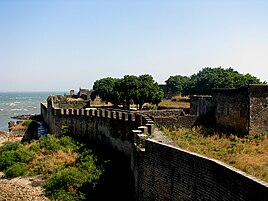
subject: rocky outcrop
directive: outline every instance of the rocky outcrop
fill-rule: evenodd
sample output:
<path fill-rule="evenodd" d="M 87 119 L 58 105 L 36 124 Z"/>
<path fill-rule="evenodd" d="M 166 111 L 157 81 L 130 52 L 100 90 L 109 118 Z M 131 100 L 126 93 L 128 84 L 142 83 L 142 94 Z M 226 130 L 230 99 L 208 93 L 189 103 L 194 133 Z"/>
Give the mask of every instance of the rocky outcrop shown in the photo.
<path fill-rule="evenodd" d="M 38 129 L 39 125 L 37 121 L 32 121 L 29 125 L 27 129 L 24 134 L 23 139 L 22 137 L 22 142 L 28 142 L 32 140 L 38 140 Z"/>

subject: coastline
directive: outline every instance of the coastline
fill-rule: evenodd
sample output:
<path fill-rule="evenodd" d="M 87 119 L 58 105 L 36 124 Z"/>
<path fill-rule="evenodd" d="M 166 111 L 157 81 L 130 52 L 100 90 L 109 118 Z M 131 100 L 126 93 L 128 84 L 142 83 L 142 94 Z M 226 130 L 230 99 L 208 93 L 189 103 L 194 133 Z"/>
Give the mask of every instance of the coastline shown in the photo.
<path fill-rule="evenodd" d="M 32 115 L 36 114 L 40 114 L 40 103 L 46 101 L 47 97 L 52 94 L 61 94 L 64 92 L 44 92 L 40 91 L 42 92 L 0 92 L 0 130 L 3 130 L 8 131 L 8 122 L 13 121 L 18 121 L 21 119 L 17 119 L 11 118 L 18 116 L 26 114 Z"/>
<path fill-rule="evenodd" d="M 6 142 L 14 142 L 21 141 L 23 137 L 25 132 L 25 128 L 22 125 L 23 121 L 19 121 L 21 122 L 9 122 L 8 131 L 2 130 L 0 130 L 0 146 L 1 146 Z"/>
<path fill-rule="evenodd" d="M 4 142 L 14 142 L 21 141 L 25 133 L 26 129 L 23 123 L 28 120 L 32 120 L 41 121 L 41 117 L 40 114 L 36 114 L 32 115 L 28 114 L 22 114 L 24 115 L 20 115 L 12 117 L 11 118 L 17 121 L 9 121 L 7 124 L 8 130 L 0 130 L 0 146 L 3 145 Z"/>
<path fill-rule="evenodd" d="M 6 178 L 3 172 L 0 172 L 0 200 L 38 200 L 42 201 L 49 200 L 45 195 L 44 189 L 42 187 L 44 180 L 38 176 L 32 177 L 25 177 L 23 176 L 10 179 Z M 12 121 L 8 122 L 8 127 L 9 131 L 0 130 L 0 147 L 6 142 L 21 142 L 25 133 L 25 129 L 22 125 L 23 122 L 32 118 L 36 118 L 36 115 L 21 115 L 14 118 L 20 121 Z"/>

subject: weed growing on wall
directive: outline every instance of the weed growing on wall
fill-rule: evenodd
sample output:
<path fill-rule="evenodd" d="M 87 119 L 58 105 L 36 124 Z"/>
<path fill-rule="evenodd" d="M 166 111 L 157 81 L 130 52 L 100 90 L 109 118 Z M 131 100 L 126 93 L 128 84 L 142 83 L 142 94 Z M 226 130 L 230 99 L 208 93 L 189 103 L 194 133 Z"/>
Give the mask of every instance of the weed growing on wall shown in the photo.
<path fill-rule="evenodd" d="M 0 146 L 0 171 L 4 172 L 6 177 L 9 178 L 17 177 L 23 175 L 43 175 L 43 178 L 46 179 L 44 186 L 47 196 L 53 200 L 81 200 L 86 199 L 85 191 L 93 191 L 95 187 L 98 183 L 103 172 L 106 162 L 97 162 L 96 158 L 91 151 L 86 146 L 75 141 L 70 137 L 66 136 L 59 138 L 48 134 L 39 140 L 24 144 L 7 142 L 4 146 Z"/>

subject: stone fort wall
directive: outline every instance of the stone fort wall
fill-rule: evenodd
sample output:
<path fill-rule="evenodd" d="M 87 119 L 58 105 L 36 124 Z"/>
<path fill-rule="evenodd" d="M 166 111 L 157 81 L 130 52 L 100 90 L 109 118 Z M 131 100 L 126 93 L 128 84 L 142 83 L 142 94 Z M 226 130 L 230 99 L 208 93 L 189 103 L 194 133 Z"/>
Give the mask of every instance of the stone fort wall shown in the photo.
<path fill-rule="evenodd" d="M 238 201 L 246 200 L 250 201 L 255 200 L 268 200 L 268 184 L 257 180 L 236 169 L 229 166 L 216 160 L 211 159 L 171 146 L 152 140 L 145 140 L 145 150 L 140 154 L 142 155 L 139 166 L 138 197 L 138 201 L 157 200 L 167 200 L 190 201 L 202 200 L 209 201 L 227 200 L 232 201 Z"/>
<path fill-rule="evenodd" d="M 248 117 L 248 110 L 249 104 L 248 106 L 249 99 L 246 86 L 241 88 L 235 89 L 222 89 L 214 90 L 213 98 L 214 98 L 216 103 L 215 117 L 217 125 L 221 125 L 226 127 L 229 128 L 235 128 L 236 130 L 240 130 L 243 132 L 247 133 L 248 131 L 248 124 L 249 126 Z"/>
<path fill-rule="evenodd" d="M 249 88 L 249 95 L 250 99 L 249 106 L 249 133 L 253 133 L 254 134 L 268 131 L 268 85 L 250 85 Z"/>
<path fill-rule="evenodd" d="M 153 132 L 152 123 L 150 119 L 137 113 L 95 109 L 85 110 L 63 109 L 58 109 L 53 106 L 53 101 L 49 101 L 47 105 L 41 104 L 41 112 L 44 119 L 48 124 L 51 133 L 61 132 L 61 126 L 64 125 L 70 126 L 71 132 L 76 135 L 86 136 L 90 140 L 96 140 L 101 141 L 108 146 L 110 146 L 125 154 L 128 158 L 130 173 L 132 178 L 130 182 L 133 189 L 133 200 L 145 201 L 146 200 L 233 200 L 268 200 L 268 184 L 260 181 L 222 163 L 190 152 L 149 139 L 147 135 L 142 134 L 142 132 Z M 147 126 L 139 127 L 146 122 Z"/>

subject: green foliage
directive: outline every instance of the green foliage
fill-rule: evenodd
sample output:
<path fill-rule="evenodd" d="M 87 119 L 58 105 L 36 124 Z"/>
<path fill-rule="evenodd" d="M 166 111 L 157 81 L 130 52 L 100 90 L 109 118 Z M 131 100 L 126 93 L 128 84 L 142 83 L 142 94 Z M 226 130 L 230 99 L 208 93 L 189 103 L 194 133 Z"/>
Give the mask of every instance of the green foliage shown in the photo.
<path fill-rule="evenodd" d="M 3 171 L 6 177 L 8 178 L 12 178 L 17 177 L 22 175 L 27 171 L 26 164 L 21 162 L 16 162 L 18 163 L 15 163 Z"/>
<path fill-rule="evenodd" d="M 268 137 L 268 135 L 267 131 L 262 131 L 264 132 L 257 133 L 254 137 L 254 139 L 260 140 L 264 140 L 262 139 L 265 138 L 267 135 Z"/>
<path fill-rule="evenodd" d="M 40 140 L 40 148 L 46 148 L 46 150 L 50 152 L 54 152 L 59 150 L 63 147 L 59 144 L 59 139 L 57 139 L 54 135 L 48 134 L 46 135 L 41 137 Z"/>
<path fill-rule="evenodd" d="M 63 134 L 69 134 L 70 132 L 70 126 L 64 125 L 62 125 L 61 128 Z"/>
<path fill-rule="evenodd" d="M 73 201 L 86 200 L 85 195 L 82 193 L 81 193 L 78 195 L 73 195 L 72 193 L 68 192 L 63 189 L 61 189 L 59 190 L 55 192 L 54 191 L 52 195 L 51 193 L 50 199 L 51 197 L 51 200 L 55 200 L 68 201 Z"/>
<path fill-rule="evenodd" d="M 82 186 L 86 185 L 88 186 L 87 190 L 90 190 L 90 188 L 94 188 L 98 182 L 103 171 L 103 169 L 96 166 L 96 160 L 93 155 L 87 155 L 87 151 L 83 152 L 78 159 L 78 167 L 69 167 L 60 171 L 56 172 L 47 182 L 44 186 L 46 190 L 47 195 L 54 200 L 56 198 L 60 200 L 64 199 L 63 200 L 80 200 L 85 199 L 84 194 L 81 190 Z"/>
<path fill-rule="evenodd" d="M 16 151 L 17 156 L 19 160 L 20 161 L 26 163 L 30 162 L 34 157 L 35 159 L 35 157 L 37 153 L 38 152 L 34 152 L 36 151 L 30 149 L 30 148 L 25 147 L 22 145 L 18 146 L 18 147 Z"/>
<path fill-rule="evenodd" d="M 197 73 L 190 76 L 190 78 L 186 76 L 177 75 L 168 77 L 170 78 L 165 81 L 167 86 L 170 91 L 175 92 L 180 92 L 184 95 L 197 94 L 212 94 L 212 88 L 236 88 L 250 84 L 265 84 L 265 82 L 262 82 L 257 78 L 249 74 L 242 74 L 235 70 L 231 68 L 226 69 L 219 67 L 214 68 L 206 67 L 201 70 Z"/>
<path fill-rule="evenodd" d="M 212 94 L 212 89 L 215 88 L 237 88 L 245 85 L 252 84 L 262 84 L 262 82 L 257 78 L 249 74 L 243 75 L 231 68 L 225 69 L 224 69 L 220 67 L 214 68 L 207 67 L 200 70 L 197 74 L 193 74 L 190 78 L 190 80 L 189 84 L 184 91 L 185 94 Z"/>
<path fill-rule="evenodd" d="M 25 120 L 22 124 L 22 126 L 24 126 L 26 130 L 27 130 L 27 129 L 32 122 L 32 120 Z"/>
<path fill-rule="evenodd" d="M 44 186 L 47 192 L 47 194 L 52 196 L 53 198 L 53 194 L 60 190 L 63 190 L 72 194 L 73 196 L 77 194 L 77 191 L 74 189 L 77 189 L 82 186 L 85 181 L 86 181 L 86 177 L 83 174 L 83 172 L 80 172 L 78 168 L 73 167 L 69 167 L 53 175 Z"/>
<path fill-rule="evenodd" d="M 94 89 L 92 96 L 90 97 L 94 100 L 97 95 L 100 96 L 100 97 L 103 101 L 115 103 L 119 101 L 117 100 L 120 99 L 120 96 L 117 96 L 120 94 L 116 94 L 114 90 L 116 85 L 119 80 L 119 79 L 108 77 L 106 78 L 105 78 L 95 81 L 93 87 L 93 91 Z"/>
<path fill-rule="evenodd" d="M 1 152 L 0 157 L 0 170 L 8 173 L 9 175 L 9 177 L 16 176 L 16 175 L 17 174 L 12 172 L 14 171 L 24 164 L 26 164 L 33 160 L 36 156 L 37 152 L 29 147 L 25 147 L 21 144 L 17 143 L 11 144 L 9 143 L 1 147 L 4 151 Z M 21 169 L 24 171 L 17 173 L 20 174 L 20 175 L 25 172 L 25 169 Z M 37 150 L 40 150 L 36 148 L 34 148 Z"/>
<path fill-rule="evenodd" d="M 31 151 L 37 153 L 39 153 L 40 149 L 40 144 L 37 144 L 33 143 L 32 145 L 31 143 L 30 150 Z"/>
<path fill-rule="evenodd" d="M 11 166 L 17 162 L 19 162 L 19 158 L 17 153 L 15 152 L 17 151 L 12 150 L 10 151 L 6 151 L 1 153 L 0 158 L 0 171 L 2 171 Z"/>
<path fill-rule="evenodd" d="M 93 86 L 94 96 L 99 95 L 102 100 L 104 101 L 113 103 L 116 106 L 120 104 L 129 107 L 130 104 L 134 103 L 140 105 L 140 109 L 144 103 L 151 103 L 156 104 L 160 103 L 163 96 L 163 92 L 158 85 L 153 79 L 151 75 L 146 74 L 138 77 L 133 75 L 125 75 L 122 79 L 110 78 L 111 77 L 101 79 L 96 81 Z"/>
<path fill-rule="evenodd" d="M 69 150 L 78 151 L 81 145 L 75 141 L 69 136 L 65 136 L 60 138 L 57 138 L 56 136 L 49 134 L 46 135 L 41 137 L 40 140 L 40 148 L 46 148 L 46 151 L 50 152 L 54 152 L 60 150 L 67 151 Z"/>
<path fill-rule="evenodd" d="M 174 75 L 176 76 L 171 76 L 165 81 L 169 91 L 172 91 L 173 93 L 180 92 L 183 94 L 185 94 L 185 90 L 189 84 L 190 82 L 190 78 L 186 76 L 178 75 Z"/>
<path fill-rule="evenodd" d="M 0 146 L 0 155 L 2 152 L 16 150 L 19 145 L 20 147 L 20 143 L 18 142 L 13 143 L 11 142 L 7 142 L 3 145 L 5 146 Z"/>
<path fill-rule="evenodd" d="M 0 170 L 5 173 L 6 177 L 11 178 L 23 175 L 33 175 L 42 174 L 47 180 L 44 186 L 48 197 L 53 200 L 86 200 L 85 194 L 88 191 L 93 190 L 98 183 L 104 170 L 104 164 L 107 163 L 97 162 L 96 158 L 91 151 L 86 146 L 75 141 L 71 137 L 67 136 L 59 138 L 49 134 L 42 137 L 39 141 L 35 141 L 30 144 L 8 143 L 0 147 Z"/>
<path fill-rule="evenodd" d="M 66 150 L 70 149 L 74 151 L 78 151 L 81 145 L 75 141 L 69 136 L 65 136 L 59 139 L 59 143 L 62 147 L 62 150 Z"/>

